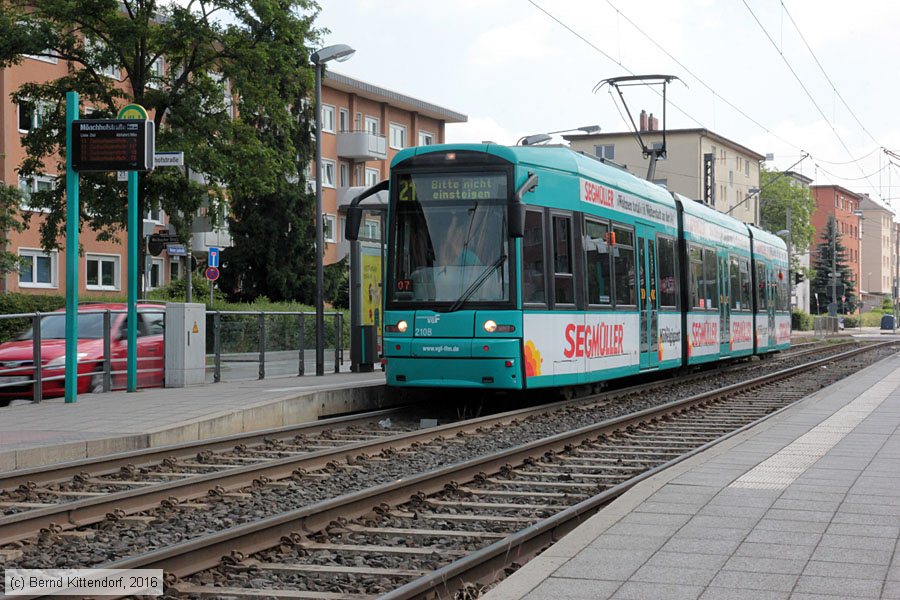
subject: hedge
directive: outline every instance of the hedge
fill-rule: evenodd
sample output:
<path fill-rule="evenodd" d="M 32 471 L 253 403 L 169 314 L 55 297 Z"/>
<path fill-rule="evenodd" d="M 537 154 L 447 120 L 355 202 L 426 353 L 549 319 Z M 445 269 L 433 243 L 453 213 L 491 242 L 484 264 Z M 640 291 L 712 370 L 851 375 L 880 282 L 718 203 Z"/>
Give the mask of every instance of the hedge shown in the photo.
<path fill-rule="evenodd" d="M 791 315 L 791 326 L 792 330 L 803 331 L 810 331 L 814 328 L 813 316 L 806 312 L 798 309 L 793 309 Z"/>

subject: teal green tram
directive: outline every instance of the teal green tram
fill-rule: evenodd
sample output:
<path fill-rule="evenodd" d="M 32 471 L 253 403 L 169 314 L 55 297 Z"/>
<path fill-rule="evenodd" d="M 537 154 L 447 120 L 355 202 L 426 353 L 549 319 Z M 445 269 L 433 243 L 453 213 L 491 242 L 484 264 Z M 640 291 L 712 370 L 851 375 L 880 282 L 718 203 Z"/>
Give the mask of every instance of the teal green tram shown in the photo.
<path fill-rule="evenodd" d="M 789 278 L 786 245 L 780 238 L 588 156 L 560 147 L 509 147 L 490 144 L 411 147 L 395 155 L 390 172 L 383 317 L 383 356 L 388 386 L 504 390 L 590 385 L 621 377 L 782 350 L 790 345 Z M 354 240 L 360 217 L 356 205 L 348 213 L 348 238 Z"/>

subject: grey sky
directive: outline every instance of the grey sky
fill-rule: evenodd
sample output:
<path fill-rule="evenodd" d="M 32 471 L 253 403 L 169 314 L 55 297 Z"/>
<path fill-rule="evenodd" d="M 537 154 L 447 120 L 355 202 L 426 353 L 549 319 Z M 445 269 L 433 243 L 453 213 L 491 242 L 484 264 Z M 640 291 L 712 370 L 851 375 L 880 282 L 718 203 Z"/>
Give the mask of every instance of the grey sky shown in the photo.
<path fill-rule="evenodd" d="M 323 0 L 319 26 L 330 30 L 324 43 L 347 43 L 358 50 L 354 57 L 334 70 L 468 114 L 468 124 L 448 126 L 448 141 L 493 141 L 512 145 L 522 135 L 597 123 L 607 132 L 627 129 L 609 91 L 591 92 L 598 80 L 619 75 L 659 73 L 675 75 L 684 80 L 669 87 L 668 127 L 706 127 L 756 151 L 776 155 L 768 167 L 784 169 L 799 161 L 804 151 L 812 156 L 793 167 L 821 184 L 835 183 L 882 200 L 897 198 L 892 204 L 900 210 L 900 167 L 894 166 L 881 148 L 900 152 L 900 123 L 895 106 L 900 68 L 900 3 L 884 0 L 863 0 L 851 3 L 834 0 L 406 0 Z M 625 96 L 634 114 L 643 108 L 661 117 L 661 99 L 650 91 L 630 87 Z"/>

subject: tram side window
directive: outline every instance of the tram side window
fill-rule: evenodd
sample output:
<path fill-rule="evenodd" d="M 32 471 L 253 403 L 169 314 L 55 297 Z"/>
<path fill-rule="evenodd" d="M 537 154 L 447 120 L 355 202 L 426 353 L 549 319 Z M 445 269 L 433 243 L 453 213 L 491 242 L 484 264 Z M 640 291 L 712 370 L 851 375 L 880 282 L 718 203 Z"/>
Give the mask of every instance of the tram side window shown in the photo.
<path fill-rule="evenodd" d="M 574 291 L 574 282 L 572 252 L 572 222 L 570 217 L 553 216 L 553 244 L 554 266 L 555 304 L 574 304 L 575 300 Z"/>
<path fill-rule="evenodd" d="M 698 246 L 691 245 L 689 249 L 689 253 L 691 296 L 691 306 L 695 308 L 705 309 L 705 288 L 703 276 L 702 251 Z"/>
<path fill-rule="evenodd" d="M 675 240 L 671 238 L 659 236 L 657 239 L 658 244 L 659 300 L 661 307 L 677 307 L 678 303 L 678 289 L 676 273 L 676 264 L 675 259 L 676 255 L 675 244 Z"/>
<path fill-rule="evenodd" d="M 740 259 L 740 296 L 741 310 L 752 310 L 751 301 L 751 282 L 749 261 L 745 259 Z"/>
<path fill-rule="evenodd" d="M 767 287 L 766 268 L 764 263 L 756 263 L 756 290 L 757 312 L 765 312 L 768 308 L 767 295 L 766 291 Z"/>
<path fill-rule="evenodd" d="M 544 241 L 543 212 L 529 211 L 526 214 L 523 241 L 523 261 L 522 265 L 523 281 L 523 303 L 546 303 L 544 265 Z"/>
<path fill-rule="evenodd" d="M 609 240 L 609 224 L 587 220 L 585 224 L 584 247 L 586 261 L 588 290 L 588 303 L 592 305 L 611 305 L 612 293 L 612 287 L 611 260 Z"/>
<path fill-rule="evenodd" d="M 703 253 L 703 269 L 706 286 L 706 301 L 705 305 L 707 309 L 717 309 L 719 303 L 717 257 L 714 250 L 704 248 Z"/>
<path fill-rule="evenodd" d="M 733 310 L 741 310 L 742 308 L 740 293 L 740 270 L 739 261 L 736 256 L 730 255 L 729 260 L 730 290 L 731 290 L 730 307 Z"/>
<path fill-rule="evenodd" d="M 613 226 L 611 242 L 613 249 L 614 274 L 615 282 L 614 286 L 616 303 L 617 306 L 626 305 L 636 305 L 637 279 L 633 231 L 617 226 Z"/>

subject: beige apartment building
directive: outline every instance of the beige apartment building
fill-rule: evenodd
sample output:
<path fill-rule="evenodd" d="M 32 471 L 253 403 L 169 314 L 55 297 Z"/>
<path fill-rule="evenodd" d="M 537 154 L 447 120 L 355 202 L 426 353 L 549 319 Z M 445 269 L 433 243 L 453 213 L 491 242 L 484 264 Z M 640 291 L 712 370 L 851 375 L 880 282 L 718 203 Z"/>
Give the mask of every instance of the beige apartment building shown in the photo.
<path fill-rule="evenodd" d="M 343 237 L 343 224 L 338 216 L 355 194 L 351 190 L 378 182 L 387 176 L 390 159 L 403 147 L 444 142 L 445 123 L 466 122 L 466 116 L 430 103 L 329 71 L 323 82 L 323 201 L 326 229 L 326 263 L 338 259 L 338 243 Z M 13 102 L 10 95 L 24 83 L 48 81 L 66 75 L 68 67 L 63 60 L 25 56 L 20 64 L 0 70 L 0 182 L 17 186 L 25 195 L 23 210 L 31 213 L 29 228 L 22 233 L 9 232 L 9 250 L 18 254 L 23 260 L 21 270 L 0 276 L 0 291 L 61 294 L 66 290 L 66 247 L 46 253 L 41 247 L 39 227 L 45 217 L 40 210 L 30 210 L 27 203 L 30 192 L 54 185 L 56 173 L 47 165 L 47 176 L 27 179 L 18 176 L 18 169 L 26 155 L 21 138 L 32 129 L 41 126 L 41 112 Z M 127 237 L 124 231 L 117 239 L 100 242 L 86 225 L 79 236 L 83 254 L 79 258 L 79 294 L 121 297 L 126 290 L 128 268 Z M 184 275 L 187 257 L 170 256 L 165 249 L 161 255 L 149 258 L 144 275 L 143 290 L 160 287 Z M 202 262 L 209 247 L 226 247 L 232 244 L 226 228 L 201 231 L 198 226 L 191 236 L 193 254 Z M 144 217 L 144 234 L 162 231 L 169 220 L 161 210 L 151 207 Z M 112 67 L 105 76 L 121 81 L 122 72 Z"/>
<path fill-rule="evenodd" d="M 880 304 L 882 298 L 892 296 L 892 285 L 895 272 L 894 252 L 895 244 L 894 212 L 865 196 L 861 196 L 859 204 L 863 216 L 860 220 L 861 238 L 860 263 L 860 275 L 861 297 L 866 304 Z"/>
<path fill-rule="evenodd" d="M 445 143 L 445 124 L 467 122 L 467 116 L 431 103 L 330 71 L 323 77 L 322 106 L 322 176 L 325 248 L 325 263 L 330 264 L 345 257 L 348 247 L 345 243 L 345 209 L 359 192 L 387 178 L 390 163 L 396 153 L 407 147 Z M 368 220 L 363 224 L 365 237 L 380 237 L 380 222 Z M 314 190 L 315 180 L 310 178 L 310 185 Z M 317 177 L 313 170 L 310 176 Z"/>
<path fill-rule="evenodd" d="M 676 129 L 666 131 L 666 157 L 657 162 L 653 182 L 665 186 L 669 190 L 706 203 L 745 222 L 759 223 L 759 164 L 766 156 L 706 129 Z M 617 163 L 638 177 L 646 178 L 650 159 L 642 156 L 642 149 L 633 132 L 613 132 L 563 136 L 570 142 L 572 149 Z M 640 120 L 641 136 L 648 148 L 660 148 L 663 138 L 656 118 L 642 111 Z"/>

